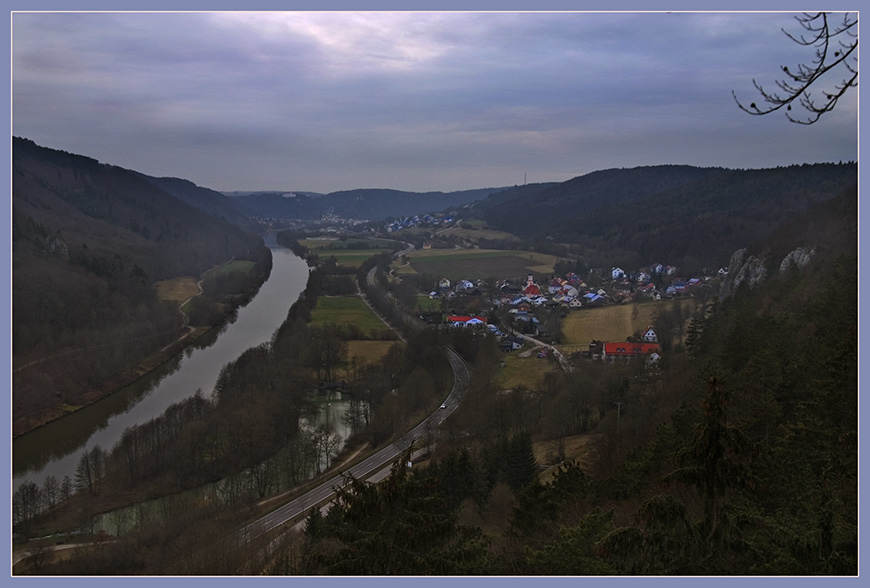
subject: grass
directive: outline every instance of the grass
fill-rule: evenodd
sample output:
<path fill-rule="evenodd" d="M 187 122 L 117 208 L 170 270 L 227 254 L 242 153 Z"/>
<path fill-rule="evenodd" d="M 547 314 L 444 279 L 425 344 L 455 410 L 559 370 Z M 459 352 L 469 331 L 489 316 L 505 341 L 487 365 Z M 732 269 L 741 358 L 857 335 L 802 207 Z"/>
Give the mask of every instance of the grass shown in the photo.
<path fill-rule="evenodd" d="M 175 302 L 180 303 L 186 300 L 199 292 L 196 281 L 193 277 L 188 276 L 155 282 L 158 298 Z"/>
<path fill-rule="evenodd" d="M 346 241 L 326 239 L 305 239 L 298 242 L 323 259 L 335 256 L 338 265 L 348 267 L 358 267 L 366 260 L 385 251 L 390 249 L 390 243 L 382 240 L 362 238 L 358 239 L 350 238 Z M 367 249 L 346 249 L 350 245 L 356 245 L 361 243 L 365 245 Z"/>
<path fill-rule="evenodd" d="M 256 263 L 252 261 L 242 260 L 235 260 L 207 271 L 207 274 L 216 276 L 234 272 L 242 272 L 249 273 L 256 265 Z"/>
<path fill-rule="evenodd" d="M 562 322 L 563 344 L 559 346 L 565 353 L 569 353 L 587 349 L 592 339 L 604 341 L 624 341 L 629 336 L 643 330 L 654 322 L 656 311 L 669 309 L 674 301 L 657 301 L 638 304 L 628 304 L 573 311 Z M 679 300 L 685 312 L 689 312 L 689 308 L 696 303 L 692 298 Z"/>
<path fill-rule="evenodd" d="M 363 340 L 352 340 L 347 342 L 348 346 L 348 351 L 347 356 L 349 360 L 357 356 L 362 364 L 374 363 L 378 361 L 387 354 L 389 350 L 397 341 Z"/>
<path fill-rule="evenodd" d="M 353 245 L 364 244 L 366 248 L 373 249 L 389 249 L 391 246 L 391 242 L 385 240 L 368 238 L 349 238 L 345 241 L 334 239 L 325 238 L 323 239 L 309 239 L 299 240 L 300 244 L 313 251 L 355 251 L 352 249 L 347 249 L 348 246 Z"/>
<path fill-rule="evenodd" d="M 432 299 L 427 295 L 418 295 L 416 305 L 416 309 L 423 311 L 436 311 L 441 309 L 441 299 Z"/>
<path fill-rule="evenodd" d="M 509 250 L 467 249 L 432 249 L 414 251 L 407 256 L 413 270 L 418 273 L 428 273 L 453 280 L 466 279 L 507 278 L 520 279 L 530 272 L 548 274 L 553 272 L 554 265 L 558 259 L 556 256 L 534 252 Z"/>
<path fill-rule="evenodd" d="M 317 301 L 317 305 L 312 311 L 312 324 L 335 324 L 339 325 L 354 324 L 366 333 L 380 332 L 388 328 L 369 308 L 362 299 L 355 297 L 330 297 L 320 296 Z"/>
<path fill-rule="evenodd" d="M 510 233 L 493 229 L 484 228 L 480 226 L 476 229 L 472 229 L 461 227 L 453 227 L 446 230 L 438 235 L 443 237 L 451 235 L 460 238 L 475 241 L 482 239 L 499 240 L 511 240 L 518 241 L 519 237 Z M 477 223 L 483 223 L 483 221 L 473 221 Z M 467 220 L 463 224 L 470 224 Z"/>
<path fill-rule="evenodd" d="M 600 435 L 585 434 L 565 438 L 565 447 L 566 461 L 576 461 L 584 471 L 589 471 L 594 464 L 597 456 L 596 443 L 600 440 Z M 533 450 L 538 464 L 549 464 L 553 462 L 553 440 L 533 442 Z M 543 483 L 548 483 L 554 479 L 557 469 L 552 467 L 541 473 L 538 480 Z"/>
<path fill-rule="evenodd" d="M 494 382 L 502 389 L 515 389 L 521 386 L 531 390 L 540 388 L 546 375 L 557 368 L 547 359 L 538 358 L 536 352 L 527 357 L 520 357 L 521 352 L 533 349 L 528 343 L 522 350 L 502 354 L 502 358 L 505 364 L 505 368 L 500 368 Z"/>

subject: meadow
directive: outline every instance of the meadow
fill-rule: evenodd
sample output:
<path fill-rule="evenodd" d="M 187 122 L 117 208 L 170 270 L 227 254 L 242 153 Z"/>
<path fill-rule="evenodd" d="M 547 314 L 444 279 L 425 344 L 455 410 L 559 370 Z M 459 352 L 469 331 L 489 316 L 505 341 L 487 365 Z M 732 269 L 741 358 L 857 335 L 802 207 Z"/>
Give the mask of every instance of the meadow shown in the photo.
<path fill-rule="evenodd" d="M 326 239 L 308 239 L 302 240 L 298 242 L 322 259 L 326 259 L 334 256 L 339 266 L 358 267 L 366 260 L 385 251 L 390 249 L 390 242 L 377 239 L 350 239 L 345 241 Z"/>
<path fill-rule="evenodd" d="M 571 311 L 562 323 L 563 338 L 560 349 L 566 354 L 588 349 L 588 345 L 592 340 L 609 341 L 625 341 L 627 337 L 642 331 L 655 321 L 656 313 L 668 310 L 676 303 L 681 305 L 686 316 L 690 314 L 697 301 L 691 298 L 684 298 L 673 301 L 654 301 L 635 304 L 627 304 Z"/>
<path fill-rule="evenodd" d="M 520 350 L 509 353 L 503 353 L 501 358 L 504 363 L 504 367 L 499 368 L 495 378 L 496 383 L 500 389 L 515 389 L 521 387 L 531 390 L 540 388 L 546 375 L 556 369 L 555 364 L 547 359 L 537 357 L 537 352 L 525 353 L 534 350 L 534 346 L 528 343 Z"/>
<path fill-rule="evenodd" d="M 336 297 L 320 296 L 317 300 L 317 305 L 312 311 L 312 324 L 316 325 L 320 324 L 355 325 L 362 331 L 370 336 L 375 336 L 388 328 L 371 310 L 362 299 L 355 297 L 334 296 Z"/>
<path fill-rule="evenodd" d="M 445 277 L 453 281 L 464 279 L 472 280 L 492 278 L 501 279 L 524 279 L 528 273 L 551 274 L 558 258 L 552 255 L 525 251 L 477 249 L 431 249 L 414 251 L 406 256 L 409 264 L 403 271 L 409 273 L 408 266 L 414 273 L 427 273 L 440 277 Z"/>

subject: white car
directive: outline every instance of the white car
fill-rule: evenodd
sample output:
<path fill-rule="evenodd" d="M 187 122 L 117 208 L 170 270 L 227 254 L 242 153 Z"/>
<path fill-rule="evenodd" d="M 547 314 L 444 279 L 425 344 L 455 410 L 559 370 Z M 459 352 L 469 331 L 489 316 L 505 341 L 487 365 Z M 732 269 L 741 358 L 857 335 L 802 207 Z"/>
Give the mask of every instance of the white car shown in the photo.
<path fill-rule="evenodd" d="M 440 407 L 442 409 L 446 409 L 446 403 L 442 403 Z"/>

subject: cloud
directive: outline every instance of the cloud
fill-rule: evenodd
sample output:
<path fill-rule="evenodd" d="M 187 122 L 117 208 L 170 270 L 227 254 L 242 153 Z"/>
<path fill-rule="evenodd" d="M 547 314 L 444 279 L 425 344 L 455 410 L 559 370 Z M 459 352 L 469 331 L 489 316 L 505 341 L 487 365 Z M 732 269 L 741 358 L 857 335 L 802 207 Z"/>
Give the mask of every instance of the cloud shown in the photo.
<path fill-rule="evenodd" d="M 857 158 L 857 101 L 845 101 L 824 127 L 799 129 L 783 120 L 753 118 L 736 109 L 730 91 L 753 96 L 752 78 L 774 79 L 781 65 L 807 58 L 779 29 L 792 25 L 790 14 L 718 13 L 614 13 L 222 12 L 218 13 L 15 13 L 13 17 L 13 132 L 48 146 L 76 152 L 154 175 L 176 175 L 216 189 L 287 189 L 327 191 L 372 185 L 417 190 L 443 190 L 514 184 L 520 168 L 541 173 L 537 181 L 566 179 L 595 169 L 652 163 L 743 166 L 750 151 L 757 166 Z"/>

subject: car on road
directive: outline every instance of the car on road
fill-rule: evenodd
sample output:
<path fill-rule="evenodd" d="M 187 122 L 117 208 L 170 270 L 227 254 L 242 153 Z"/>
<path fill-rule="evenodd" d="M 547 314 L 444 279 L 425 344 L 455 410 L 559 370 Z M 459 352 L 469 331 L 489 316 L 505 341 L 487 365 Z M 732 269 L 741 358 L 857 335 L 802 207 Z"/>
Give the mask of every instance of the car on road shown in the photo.
<path fill-rule="evenodd" d="M 440 407 L 442 409 L 446 409 L 446 403 L 442 403 Z"/>

